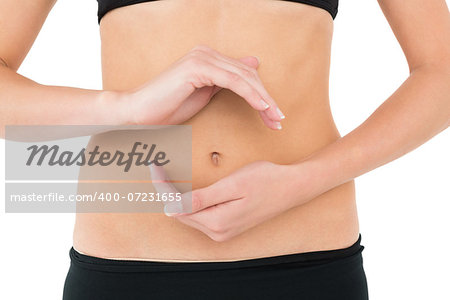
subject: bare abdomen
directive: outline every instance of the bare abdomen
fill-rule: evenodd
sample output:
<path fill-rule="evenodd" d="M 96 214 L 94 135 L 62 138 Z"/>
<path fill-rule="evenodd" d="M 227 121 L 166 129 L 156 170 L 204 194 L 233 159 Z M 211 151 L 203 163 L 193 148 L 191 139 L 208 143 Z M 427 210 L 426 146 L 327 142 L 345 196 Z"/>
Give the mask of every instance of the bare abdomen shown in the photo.
<path fill-rule="evenodd" d="M 197 44 L 204 44 L 234 58 L 255 54 L 260 60 L 259 74 L 266 88 L 286 115 L 282 131 L 274 131 L 265 127 L 256 112 L 240 97 L 228 90 L 221 90 L 202 111 L 186 123 L 192 126 L 192 171 L 193 189 L 206 186 L 227 175 L 238 168 L 255 160 L 267 160 L 282 164 L 293 163 L 340 137 L 332 118 L 328 100 L 328 74 L 332 29 L 332 22 L 328 13 L 315 7 L 280 1 L 248 1 L 252 14 L 245 14 L 239 1 L 222 2 L 192 1 L 188 11 L 185 2 L 158 1 L 124 8 L 112 12 L 102 20 L 102 42 L 104 89 L 124 90 L 134 88 L 155 76 Z M 239 259 L 317 250 L 342 248 L 350 245 L 356 240 L 359 231 L 354 195 L 354 182 L 350 181 L 327 192 L 308 203 L 257 226 L 226 242 L 215 242 L 202 233 L 162 214 L 78 214 L 74 237 L 74 245 L 76 249 L 95 256 L 123 258 L 128 257 L 160 259 L 211 260 Z M 201 16 L 192 13 L 197 5 L 202 8 Z"/>

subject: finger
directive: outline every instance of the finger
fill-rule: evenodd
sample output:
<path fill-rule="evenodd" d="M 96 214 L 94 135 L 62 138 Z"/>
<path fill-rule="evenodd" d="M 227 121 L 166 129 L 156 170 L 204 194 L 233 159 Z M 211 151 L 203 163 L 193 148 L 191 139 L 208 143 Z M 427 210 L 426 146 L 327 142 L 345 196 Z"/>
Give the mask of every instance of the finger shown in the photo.
<path fill-rule="evenodd" d="M 188 83 L 195 88 L 200 88 L 206 86 L 211 86 L 215 85 L 232 90 L 234 92 L 245 99 L 255 110 L 266 110 L 269 106 L 262 98 L 256 89 L 243 78 L 241 74 L 226 69 L 218 65 L 221 59 L 216 58 L 210 48 L 203 47 L 195 47 L 186 61 L 190 63 L 188 70 Z M 248 70 L 247 73 L 251 74 L 250 69 L 243 64 Z M 229 69 L 230 67 L 231 63 L 227 63 Z M 222 58 L 222 65 L 225 64 Z"/>
<path fill-rule="evenodd" d="M 276 121 L 274 121 L 268 117 L 265 111 L 259 112 L 258 112 L 265 125 L 270 128 L 276 130 L 281 130 L 282 128 L 282 126 L 280 122 Z"/>
<path fill-rule="evenodd" d="M 175 218 L 182 223 L 198 230 L 202 232 L 207 235 L 207 236 L 212 237 L 213 233 L 212 232 L 209 228 L 204 225 L 199 223 L 191 218 L 183 215 L 175 215 Z"/>
<path fill-rule="evenodd" d="M 239 60 L 229 57 L 209 47 L 205 47 L 200 49 L 205 52 L 205 54 L 209 55 L 213 57 L 218 61 L 222 62 L 224 64 L 217 65 L 229 71 L 234 72 L 239 74 L 257 89 L 258 93 L 262 96 L 262 100 L 268 104 L 269 108 L 267 109 L 267 113 L 270 118 L 274 120 L 279 121 L 285 118 L 284 114 L 281 111 L 273 98 L 268 93 L 254 68 L 247 64 L 257 64 L 258 67 L 260 63 L 258 58 L 254 57 L 246 57 Z"/>
<path fill-rule="evenodd" d="M 260 63 L 258 58 L 254 56 L 246 56 L 248 57 L 244 57 L 237 60 L 240 62 L 241 62 L 247 66 L 251 68 L 257 69 L 258 68 Z"/>
<path fill-rule="evenodd" d="M 248 56 L 249 57 L 245 57 L 238 60 L 242 62 L 252 68 L 257 68 L 259 65 L 259 61 L 256 57 Z M 224 88 L 218 86 L 214 86 L 210 98 L 211 98 L 221 90 Z"/>
<path fill-rule="evenodd" d="M 152 183 L 155 188 L 156 192 L 159 194 L 159 198 L 165 198 L 161 195 L 166 194 L 174 194 L 178 193 L 178 191 L 169 180 L 165 171 L 161 166 L 157 166 L 150 164 L 149 166 Z M 175 201 L 173 202 L 168 202 L 164 204 L 164 213 L 169 216 L 174 214 L 183 212 L 184 207 L 181 201 Z"/>
<path fill-rule="evenodd" d="M 224 88 L 218 86 L 214 86 L 213 90 L 210 97 L 211 98 L 221 90 Z"/>
<path fill-rule="evenodd" d="M 256 56 L 250 56 L 244 57 L 237 59 L 227 56 L 214 49 L 210 47 L 204 46 L 196 46 L 195 49 L 205 54 L 213 57 L 217 59 L 222 60 L 240 67 L 243 68 L 247 68 L 249 67 L 255 69 L 259 67 L 260 61 Z"/>
<path fill-rule="evenodd" d="M 235 226 L 240 227 L 237 223 L 245 217 L 245 213 L 242 207 L 243 202 L 239 200 L 230 201 L 214 206 L 208 208 L 195 213 L 176 216 L 178 220 L 203 232 L 214 240 L 223 240 Z"/>
<path fill-rule="evenodd" d="M 207 235 L 211 238 L 214 238 L 215 232 L 218 229 L 215 223 L 219 218 L 219 209 L 218 209 L 221 205 L 210 207 L 195 213 L 179 215 L 176 215 L 175 218 L 179 221 L 185 224 L 197 229 L 201 231 Z"/>
<path fill-rule="evenodd" d="M 252 89 L 257 99 L 252 98 L 248 99 L 244 97 L 251 106 L 258 110 L 263 110 L 270 109 L 270 103 L 275 104 L 276 107 L 275 100 L 270 100 L 270 97 L 266 91 L 260 80 L 257 79 L 257 74 L 255 70 L 251 68 L 246 66 L 244 67 L 238 66 L 232 63 L 214 57 L 210 57 L 206 59 L 210 64 L 215 66 L 218 68 L 223 70 L 229 74 L 233 83 L 240 83 L 237 81 L 243 81 L 248 84 L 248 88 Z M 229 84 L 225 87 L 234 91 Z M 277 115 L 275 115 L 276 120 L 281 118 Z"/>
<path fill-rule="evenodd" d="M 264 110 L 268 116 L 270 118 L 276 121 L 280 121 L 284 119 L 284 115 L 281 111 L 273 98 L 269 95 L 257 73 L 254 69 L 248 68 L 241 68 L 230 63 L 218 60 L 213 60 L 209 62 L 218 67 L 230 72 L 237 74 L 251 86 L 261 97 L 260 101 L 262 101 Z"/>
<path fill-rule="evenodd" d="M 159 166 L 155 166 L 154 164 L 150 164 L 149 166 L 152 183 L 158 193 L 177 192 L 176 188 L 174 187 L 168 178 L 166 173 L 163 167 Z"/>
<path fill-rule="evenodd" d="M 242 198 L 236 189 L 231 180 L 219 180 L 219 181 L 207 187 L 195 190 L 190 193 L 191 209 L 191 213 L 195 213 L 213 206 L 230 201 L 236 200 Z"/>
<path fill-rule="evenodd" d="M 220 87 L 229 89 L 243 98 L 249 103 L 251 107 L 259 111 L 265 111 L 269 106 L 262 98 L 258 91 L 239 74 L 225 69 L 209 61 L 206 61 L 201 64 L 198 64 L 194 71 L 194 76 L 189 76 L 193 81 L 191 84 L 198 88 L 208 85 L 215 85 Z"/>
<path fill-rule="evenodd" d="M 166 214 L 167 215 L 171 216 L 188 214 L 192 213 L 192 197 L 191 192 L 192 191 L 181 194 L 179 201 L 166 203 L 165 206 L 164 210 Z"/>
<path fill-rule="evenodd" d="M 181 201 L 183 209 L 183 214 L 193 214 L 202 210 L 204 210 L 226 202 L 236 200 L 241 198 L 236 188 L 233 184 L 232 180 L 228 180 L 224 179 L 226 180 L 221 180 L 207 187 L 194 190 L 195 191 L 188 192 L 181 195 Z M 167 209 L 173 210 L 177 210 L 176 203 L 167 203 L 166 205 Z"/>

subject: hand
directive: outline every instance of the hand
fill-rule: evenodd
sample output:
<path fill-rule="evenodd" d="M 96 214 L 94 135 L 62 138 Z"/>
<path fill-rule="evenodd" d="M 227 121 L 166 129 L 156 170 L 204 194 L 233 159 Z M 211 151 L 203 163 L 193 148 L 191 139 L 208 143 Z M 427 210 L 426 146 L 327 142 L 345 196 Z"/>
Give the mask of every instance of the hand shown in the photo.
<path fill-rule="evenodd" d="M 121 100 L 125 105 L 125 112 L 128 123 L 137 124 L 152 124 L 156 125 L 179 124 L 191 118 L 203 108 L 217 92 L 224 88 L 230 89 L 244 99 L 252 107 L 259 112 L 264 123 L 271 129 L 281 129 L 279 121 L 285 117 L 279 110 L 274 100 L 265 89 L 255 69 L 260 65 L 255 57 L 247 57 L 237 60 L 226 56 L 206 46 L 197 46 L 186 55 L 177 61 L 151 81 L 136 89 L 125 93 Z"/>
<path fill-rule="evenodd" d="M 241 168 L 226 177 L 207 187 L 182 194 L 180 202 L 168 202 L 164 209 L 167 215 L 176 218 L 181 222 L 201 231 L 216 241 L 225 241 L 256 225 L 261 223 L 293 207 L 301 204 L 313 198 L 313 191 L 307 169 L 297 166 L 293 168 L 289 165 L 279 165 L 265 161 L 257 161 Z M 177 193 L 176 189 L 168 181 L 163 168 L 150 165 L 152 180 L 158 181 L 154 185 L 158 193 Z"/>

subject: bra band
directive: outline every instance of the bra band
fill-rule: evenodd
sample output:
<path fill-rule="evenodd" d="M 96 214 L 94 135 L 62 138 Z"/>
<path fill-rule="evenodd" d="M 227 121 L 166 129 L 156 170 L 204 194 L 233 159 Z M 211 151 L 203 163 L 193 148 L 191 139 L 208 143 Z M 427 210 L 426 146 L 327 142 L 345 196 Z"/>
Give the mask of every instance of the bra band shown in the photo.
<path fill-rule="evenodd" d="M 159 1 L 157 0 L 97 0 L 98 4 L 98 24 L 105 14 L 114 9 L 135 4 L 148 2 Z M 338 11 L 338 0 L 281 0 L 284 1 L 293 2 L 305 4 L 321 8 L 329 12 L 334 21 Z"/>

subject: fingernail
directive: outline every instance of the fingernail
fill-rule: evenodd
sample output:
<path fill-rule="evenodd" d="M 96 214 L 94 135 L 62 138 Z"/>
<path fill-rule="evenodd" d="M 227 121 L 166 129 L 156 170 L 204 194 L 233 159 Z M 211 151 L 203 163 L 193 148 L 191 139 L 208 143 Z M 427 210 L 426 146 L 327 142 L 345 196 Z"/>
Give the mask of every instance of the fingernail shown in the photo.
<path fill-rule="evenodd" d="M 166 216 L 171 217 L 178 215 L 178 213 L 165 213 Z"/>
<path fill-rule="evenodd" d="M 260 60 L 259 57 L 255 56 L 254 56 L 257 60 L 258 62 L 258 66 L 260 64 Z"/>
<path fill-rule="evenodd" d="M 263 105 L 264 110 L 265 109 L 268 109 L 270 107 L 269 104 L 267 104 L 264 100 L 260 100 L 262 105 Z"/>
<path fill-rule="evenodd" d="M 277 110 L 276 108 L 278 115 L 279 115 L 281 119 L 285 119 L 285 116 L 277 106 Z"/>
<path fill-rule="evenodd" d="M 279 131 L 280 129 L 281 131 L 282 127 L 280 122 L 276 122 L 276 127 Z"/>
<path fill-rule="evenodd" d="M 172 216 L 182 213 L 183 209 L 182 204 L 178 202 L 173 202 L 175 203 L 169 203 L 164 205 L 164 213 L 168 216 Z"/>

